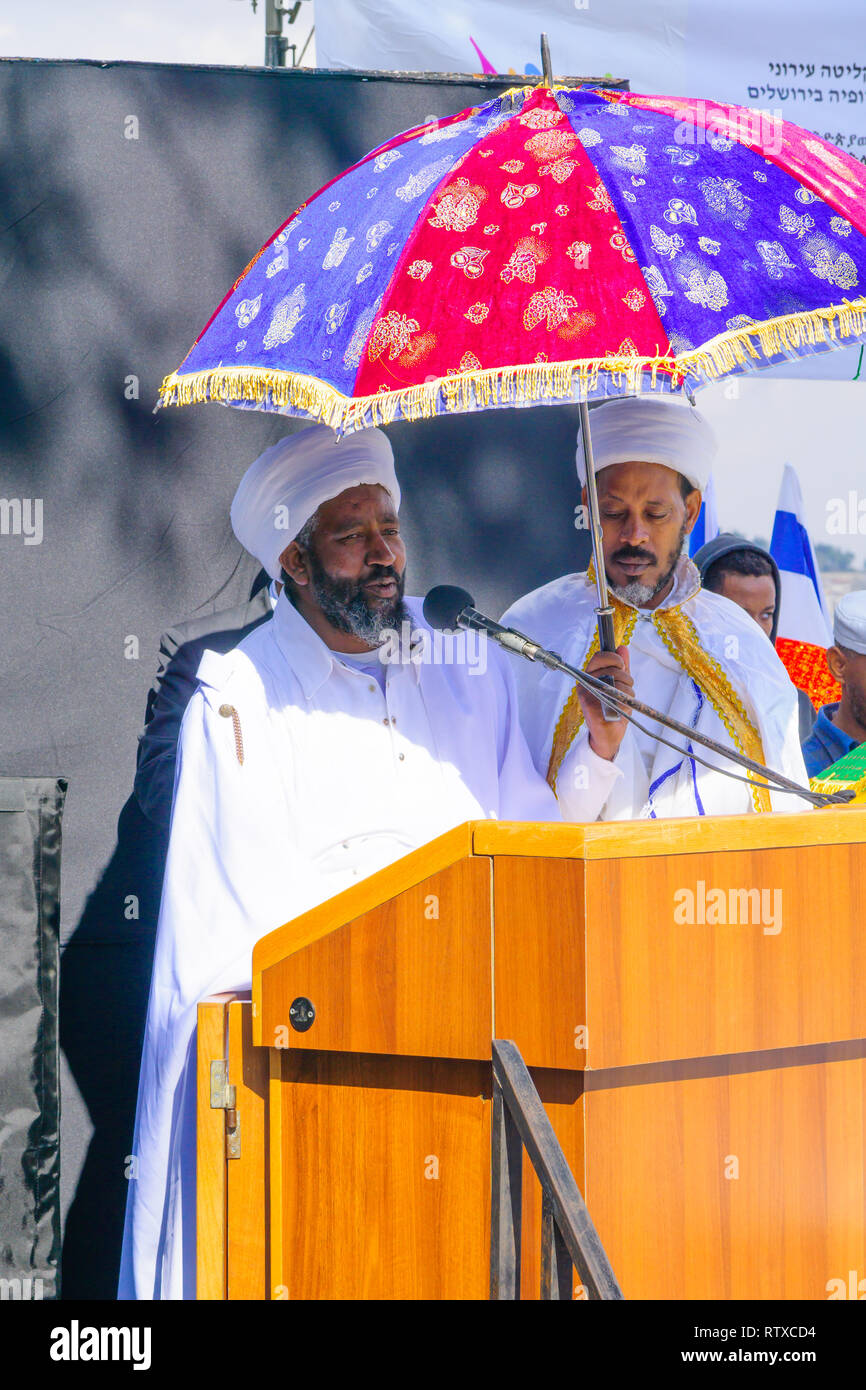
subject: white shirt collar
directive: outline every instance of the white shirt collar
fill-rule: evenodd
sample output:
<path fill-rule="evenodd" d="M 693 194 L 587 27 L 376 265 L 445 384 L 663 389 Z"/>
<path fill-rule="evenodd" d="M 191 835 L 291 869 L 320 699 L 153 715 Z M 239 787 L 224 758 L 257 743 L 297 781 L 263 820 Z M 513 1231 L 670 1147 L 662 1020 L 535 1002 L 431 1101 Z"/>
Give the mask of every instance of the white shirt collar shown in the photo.
<path fill-rule="evenodd" d="M 280 650 L 300 682 L 306 699 L 311 700 L 322 685 L 333 673 L 338 664 L 343 670 L 352 669 L 340 663 L 340 654 L 330 649 L 292 604 L 284 589 L 277 600 L 273 619 L 274 631 Z M 408 652 L 402 661 L 390 663 L 400 669 L 410 669 L 417 684 L 420 673 L 420 661 L 412 660 Z M 411 613 L 411 625 L 415 637 L 415 614 Z M 416 651 L 417 639 L 410 646 L 410 652 Z"/>

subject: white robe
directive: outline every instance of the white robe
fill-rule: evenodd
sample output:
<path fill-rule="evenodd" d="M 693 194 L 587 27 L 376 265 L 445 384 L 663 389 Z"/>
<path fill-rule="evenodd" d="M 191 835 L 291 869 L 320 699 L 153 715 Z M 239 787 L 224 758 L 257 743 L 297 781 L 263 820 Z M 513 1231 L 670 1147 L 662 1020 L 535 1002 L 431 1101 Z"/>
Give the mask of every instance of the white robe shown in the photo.
<path fill-rule="evenodd" d="M 472 819 L 560 820 L 556 799 L 533 765 L 519 725 L 512 664 L 490 645 L 485 674 L 468 664 L 389 663 L 383 692 L 376 680 L 331 653 L 283 594 L 272 618 L 225 656 L 207 652 L 198 671 L 199 685 L 182 723 L 172 820 L 144 1044 L 119 1287 L 119 1298 L 195 1298 L 195 1035 L 197 1002 L 213 993 L 250 988 L 252 945 L 265 934 L 455 826 Z M 239 712 L 244 761 L 239 763 L 232 720 L 218 712 L 226 704 Z M 413 629 L 426 629 L 419 599 L 409 599 Z"/>
<path fill-rule="evenodd" d="M 583 821 L 745 813 L 755 810 L 751 788 L 714 769 L 723 766 L 746 777 L 746 771 L 697 744 L 691 750 L 715 766 L 707 769 L 687 754 L 681 736 L 640 716 L 636 717 L 677 746 L 677 752 L 629 725 L 615 759 L 600 759 L 590 746 L 585 722 L 581 725 L 559 768 L 556 791 L 564 820 Z M 719 663 L 761 738 L 765 765 L 804 786 L 809 786 L 799 742 L 797 693 L 767 636 L 744 610 L 720 595 L 701 589 L 697 568 L 684 555 L 678 562 L 673 590 L 657 611 L 678 607 L 694 624 L 702 649 Z M 712 704 L 670 652 L 652 621 L 652 610 L 639 610 L 628 648 L 636 698 L 727 746 L 737 746 Z M 596 588 L 584 572 L 559 578 L 517 601 L 501 619 L 582 670 L 596 627 Z M 521 720 L 537 769 L 546 776 L 556 725 L 574 684 L 568 677 L 521 662 L 517 674 Z M 803 811 L 811 805 L 795 795 L 772 792 L 772 810 Z"/>

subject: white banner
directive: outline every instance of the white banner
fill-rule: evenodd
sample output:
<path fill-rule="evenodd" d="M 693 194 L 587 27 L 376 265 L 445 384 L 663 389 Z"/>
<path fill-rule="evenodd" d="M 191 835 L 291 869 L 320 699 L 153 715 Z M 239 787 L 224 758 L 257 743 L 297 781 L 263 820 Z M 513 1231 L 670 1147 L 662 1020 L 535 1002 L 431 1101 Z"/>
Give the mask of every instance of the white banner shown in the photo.
<path fill-rule="evenodd" d="M 555 75 L 627 78 L 634 91 L 695 97 L 761 109 L 810 129 L 866 163 L 866 3 L 862 0 L 826 0 L 820 8 L 806 0 L 653 0 L 496 0 L 438 0 L 316 0 L 317 59 L 319 66 L 385 70 L 535 74 L 540 71 L 539 35 L 547 32 Z M 860 348 L 849 348 L 773 369 L 773 374 L 852 380 L 861 362 Z"/>
<path fill-rule="evenodd" d="M 556 74 L 626 77 L 635 91 L 698 97 L 770 110 L 814 131 L 866 162 L 866 6 L 862 0 L 828 0 L 818 8 L 809 0 L 724 0 L 656 0 L 651 6 L 634 0 L 472 0 L 472 4 L 451 0 L 318 0 L 316 11 L 318 65 L 324 67 L 463 72 L 538 73 L 540 31 L 547 31 Z"/>

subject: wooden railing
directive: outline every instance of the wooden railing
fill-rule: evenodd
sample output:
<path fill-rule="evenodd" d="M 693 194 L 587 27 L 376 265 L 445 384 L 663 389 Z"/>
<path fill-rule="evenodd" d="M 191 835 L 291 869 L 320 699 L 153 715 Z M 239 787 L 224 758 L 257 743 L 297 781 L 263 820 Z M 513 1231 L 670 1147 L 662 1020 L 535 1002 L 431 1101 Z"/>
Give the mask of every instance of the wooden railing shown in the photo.
<path fill-rule="evenodd" d="M 542 1188 L 541 1299 L 573 1299 L 573 1272 L 575 1268 L 587 1299 L 619 1300 L 624 1297 L 523 1058 L 513 1041 L 494 1040 L 492 1045 L 493 1079 L 491 1252 L 490 1297 L 495 1300 L 515 1300 L 520 1298 L 522 1173 L 522 1151 L 526 1150 Z"/>

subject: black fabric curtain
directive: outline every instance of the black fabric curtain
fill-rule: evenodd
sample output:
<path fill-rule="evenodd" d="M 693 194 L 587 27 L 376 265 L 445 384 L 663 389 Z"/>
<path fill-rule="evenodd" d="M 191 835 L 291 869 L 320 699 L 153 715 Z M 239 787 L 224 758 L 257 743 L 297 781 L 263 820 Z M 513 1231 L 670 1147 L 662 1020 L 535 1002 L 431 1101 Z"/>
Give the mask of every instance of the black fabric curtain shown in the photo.
<path fill-rule="evenodd" d="M 2 777 L 0 781 L 0 1095 L 0 1295 L 5 1299 L 50 1299 L 58 1296 L 58 1265 L 60 1248 L 58 1010 L 61 820 L 67 784 L 63 779 Z"/>

